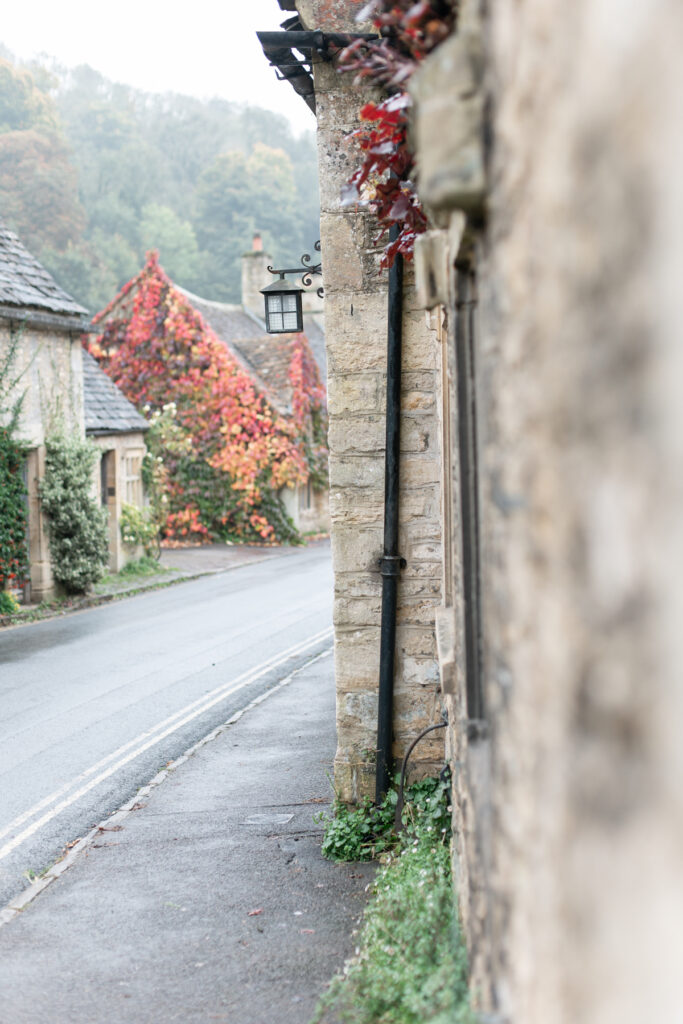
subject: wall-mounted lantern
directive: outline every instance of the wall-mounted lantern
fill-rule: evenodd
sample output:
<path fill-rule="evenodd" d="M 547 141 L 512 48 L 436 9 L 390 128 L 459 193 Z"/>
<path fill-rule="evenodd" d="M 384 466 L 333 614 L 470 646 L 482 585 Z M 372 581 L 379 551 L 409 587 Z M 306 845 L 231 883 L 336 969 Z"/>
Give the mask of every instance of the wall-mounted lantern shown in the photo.
<path fill-rule="evenodd" d="M 278 279 L 261 290 L 265 300 L 265 311 L 266 329 L 268 333 L 300 333 L 303 329 L 303 319 L 302 300 L 303 288 L 298 284 L 286 280 L 284 270 Z"/>
<path fill-rule="evenodd" d="M 312 284 L 312 275 L 322 275 L 322 267 L 320 263 L 313 265 L 309 254 L 305 254 L 300 258 L 301 266 L 297 268 L 274 269 L 271 265 L 267 268 L 270 273 L 279 275 L 279 279 L 260 290 L 264 296 L 266 329 L 268 333 L 298 333 L 303 331 L 303 306 L 302 299 L 304 288 Z M 302 284 L 287 281 L 285 274 L 301 275 Z M 317 288 L 317 294 L 323 298 L 323 288 Z M 320 240 L 315 243 L 315 250 L 320 252 Z"/>

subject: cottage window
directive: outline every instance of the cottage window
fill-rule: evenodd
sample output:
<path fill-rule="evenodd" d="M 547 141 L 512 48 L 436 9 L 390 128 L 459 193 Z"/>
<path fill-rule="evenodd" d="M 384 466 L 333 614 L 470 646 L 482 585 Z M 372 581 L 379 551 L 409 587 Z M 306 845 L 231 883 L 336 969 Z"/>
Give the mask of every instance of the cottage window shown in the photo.
<path fill-rule="evenodd" d="M 125 451 L 123 459 L 123 477 L 125 501 L 128 504 L 140 507 L 143 503 L 143 497 L 141 471 L 143 453 L 139 450 L 133 451 Z"/>

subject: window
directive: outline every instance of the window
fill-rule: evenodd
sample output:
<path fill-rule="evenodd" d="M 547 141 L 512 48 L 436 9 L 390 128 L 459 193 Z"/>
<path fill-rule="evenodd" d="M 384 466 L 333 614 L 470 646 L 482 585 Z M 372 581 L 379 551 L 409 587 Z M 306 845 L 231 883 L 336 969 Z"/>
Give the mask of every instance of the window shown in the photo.
<path fill-rule="evenodd" d="M 141 470 L 143 453 L 140 449 L 125 451 L 123 457 L 123 486 L 124 502 L 140 507 L 143 503 L 143 496 Z"/>

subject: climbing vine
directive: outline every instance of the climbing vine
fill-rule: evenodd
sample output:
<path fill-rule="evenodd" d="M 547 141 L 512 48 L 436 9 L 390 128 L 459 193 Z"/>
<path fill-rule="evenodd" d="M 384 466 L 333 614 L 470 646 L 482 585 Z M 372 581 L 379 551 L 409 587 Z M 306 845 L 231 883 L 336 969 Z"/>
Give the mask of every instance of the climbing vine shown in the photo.
<path fill-rule="evenodd" d="M 353 72 L 357 83 L 367 82 L 381 87 L 390 94 L 383 101 L 366 103 L 360 110 L 361 126 L 350 134 L 361 150 L 362 161 L 345 186 L 341 197 L 346 204 L 362 202 L 376 215 L 380 228 L 379 240 L 384 239 L 390 227 L 398 225 L 397 238 L 386 242 L 381 262 L 383 268 L 390 267 L 398 254 L 411 259 L 416 237 L 428 228 L 428 220 L 417 195 L 414 178 L 415 166 L 408 139 L 408 122 L 411 99 L 406 85 L 422 60 L 451 33 L 457 17 L 457 0 L 373 0 L 356 15 L 359 21 L 370 20 L 382 36 L 377 41 L 357 39 L 339 54 L 339 69 L 344 72 Z"/>
<path fill-rule="evenodd" d="M 17 395 L 16 388 L 21 376 L 13 372 L 21 334 L 17 332 L 10 335 L 9 343 L 0 364 L 0 417 L 4 423 L 0 428 L 0 592 L 8 587 L 22 585 L 28 577 L 27 517 L 26 492 L 23 480 L 23 467 L 29 447 L 16 436 L 24 393 Z"/>
<path fill-rule="evenodd" d="M 305 483 L 322 475 L 324 430 L 318 429 L 326 417 L 323 388 L 306 341 L 301 335 L 294 340 L 290 370 L 294 411 L 291 419 L 277 412 L 186 298 L 168 279 L 153 252 L 143 270 L 95 320 L 102 327 L 100 336 L 85 342 L 104 370 L 153 424 L 148 443 L 157 467 L 149 471 L 156 488 L 156 500 L 166 537 L 203 541 L 217 539 L 276 541 L 295 541 L 297 534 L 276 493 L 282 487 Z"/>

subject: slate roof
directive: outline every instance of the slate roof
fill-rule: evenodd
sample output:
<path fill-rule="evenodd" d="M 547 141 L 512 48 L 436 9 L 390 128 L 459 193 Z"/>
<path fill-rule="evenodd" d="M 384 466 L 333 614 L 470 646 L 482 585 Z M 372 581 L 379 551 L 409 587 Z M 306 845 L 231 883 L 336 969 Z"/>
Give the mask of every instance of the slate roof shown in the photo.
<path fill-rule="evenodd" d="M 56 318 L 64 318 L 64 326 L 68 328 L 76 326 L 82 329 L 88 326 L 88 312 L 62 289 L 43 266 L 31 255 L 13 232 L 0 225 L 0 304 L 6 317 L 10 313 L 16 313 L 18 318 L 41 321 L 47 314 L 53 322 Z"/>
<path fill-rule="evenodd" d="M 84 410 L 86 434 L 107 434 L 147 431 L 149 425 L 119 389 L 99 367 L 96 360 L 87 351 L 83 349 L 83 376 Z"/>
<path fill-rule="evenodd" d="M 294 335 L 271 335 L 266 332 L 264 322 L 240 305 L 233 305 L 206 300 L 180 288 L 193 307 L 226 345 L 233 355 L 278 410 L 283 413 L 291 413 L 292 399 L 292 387 L 289 378 L 289 371 L 292 355 L 292 342 Z"/>

